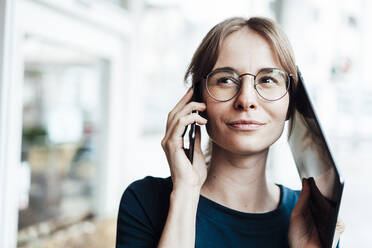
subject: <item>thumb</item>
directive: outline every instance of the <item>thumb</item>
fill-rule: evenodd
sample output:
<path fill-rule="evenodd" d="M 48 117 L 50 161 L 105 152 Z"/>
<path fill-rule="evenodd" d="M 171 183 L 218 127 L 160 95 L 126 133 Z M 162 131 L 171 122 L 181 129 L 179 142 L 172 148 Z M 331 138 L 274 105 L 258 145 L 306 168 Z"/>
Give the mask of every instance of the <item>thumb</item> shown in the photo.
<path fill-rule="evenodd" d="M 302 181 L 302 189 L 301 191 L 296 205 L 292 212 L 292 216 L 293 214 L 294 216 L 302 214 L 309 205 L 310 191 L 309 185 L 307 179 L 303 178 Z"/>
<path fill-rule="evenodd" d="M 198 153 L 202 153 L 201 146 L 201 130 L 199 125 L 196 125 L 195 128 L 196 128 L 195 139 L 194 147 L 194 151 L 197 151 Z"/>
<path fill-rule="evenodd" d="M 333 241 L 332 248 L 336 247 L 341 235 L 344 231 L 345 229 L 345 225 L 343 221 L 340 218 L 337 220 L 336 227 Z"/>
<path fill-rule="evenodd" d="M 196 166 L 200 164 L 204 164 L 205 163 L 205 159 L 201 148 L 201 130 L 200 126 L 196 125 L 195 143 L 194 144 L 194 161 L 192 162 L 197 161 Z"/>

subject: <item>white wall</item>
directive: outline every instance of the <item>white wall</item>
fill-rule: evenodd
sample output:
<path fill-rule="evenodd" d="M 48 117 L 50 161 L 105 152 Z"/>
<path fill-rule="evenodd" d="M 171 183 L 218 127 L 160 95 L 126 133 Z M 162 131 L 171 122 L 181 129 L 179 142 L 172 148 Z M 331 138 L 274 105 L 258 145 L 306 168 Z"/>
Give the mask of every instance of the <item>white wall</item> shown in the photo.
<path fill-rule="evenodd" d="M 0 3 L 0 93 L 0 186 L 0 247 L 16 247 L 17 223 L 18 210 L 17 205 L 18 204 L 17 191 L 15 183 L 17 180 L 16 174 L 20 159 L 21 123 L 21 95 L 22 90 L 18 79 L 17 66 L 18 62 L 16 48 L 15 50 L 17 40 L 16 33 L 14 29 L 15 23 L 15 1 L 7 0 L 2 0 Z"/>

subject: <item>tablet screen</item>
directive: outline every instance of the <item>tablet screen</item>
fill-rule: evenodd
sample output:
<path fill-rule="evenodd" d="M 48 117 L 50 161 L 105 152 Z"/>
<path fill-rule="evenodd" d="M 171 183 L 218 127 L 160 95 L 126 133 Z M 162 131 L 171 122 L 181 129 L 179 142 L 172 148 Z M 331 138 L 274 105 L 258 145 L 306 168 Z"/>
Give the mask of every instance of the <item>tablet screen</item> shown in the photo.
<path fill-rule="evenodd" d="M 298 69 L 298 83 L 296 91 L 293 97 L 295 105 L 293 116 L 289 121 L 288 140 L 300 178 L 314 178 L 311 184 L 311 197 L 310 206 L 312 215 L 322 243 L 322 247 L 331 247 L 341 200 L 344 183 L 328 145 L 327 141 L 305 87 L 301 74 Z"/>

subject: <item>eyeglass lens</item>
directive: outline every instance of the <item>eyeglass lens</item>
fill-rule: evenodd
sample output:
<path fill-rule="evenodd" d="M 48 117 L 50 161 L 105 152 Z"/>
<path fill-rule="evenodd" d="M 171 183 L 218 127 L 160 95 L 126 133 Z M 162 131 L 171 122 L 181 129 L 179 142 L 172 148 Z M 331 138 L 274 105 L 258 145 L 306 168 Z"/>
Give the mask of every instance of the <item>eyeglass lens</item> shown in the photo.
<path fill-rule="evenodd" d="M 255 88 L 260 96 L 268 100 L 278 100 L 286 94 L 288 88 L 287 81 L 287 73 L 279 69 L 270 69 L 263 69 L 259 71 L 255 78 Z M 239 91 L 241 86 L 241 82 L 242 78 L 239 78 L 238 74 L 233 71 L 224 70 L 212 72 L 207 79 L 207 90 L 211 97 L 219 101 L 226 101 L 232 99 Z"/>

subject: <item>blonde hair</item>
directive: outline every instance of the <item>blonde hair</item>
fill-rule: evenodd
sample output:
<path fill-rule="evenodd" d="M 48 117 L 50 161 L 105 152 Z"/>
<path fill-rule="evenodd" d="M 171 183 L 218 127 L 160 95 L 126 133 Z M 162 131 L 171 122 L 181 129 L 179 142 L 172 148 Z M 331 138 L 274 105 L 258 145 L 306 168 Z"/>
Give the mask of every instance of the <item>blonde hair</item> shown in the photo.
<path fill-rule="evenodd" d="M 289 41 L 286 35 L 279 25 L 269 18 L 259 17 L 254 17 L 247 19 L 239 17 L 234 17 L 225 20 L 216 25 L 208 32 L 195 52 L 184 76 L 185 82 L 191 79 L 192 85 L 197 91 L 197 101 L 202 101 L 202 92 L 201 88 L 203 79 L 211 72 L 218 58 L 221 45 L 225 38 L 232 33 L 237 31 L 245 27 L 247 27 L 264 37 L 272 47 L 275 54 L 278 58 L 280 64 L 284 70 L 293 75 L 289 91 L 290 101 L 286 119 L 292 118 L 294 105 L 293 97 L 297 84 L 297 69 L 293 51 Z M 211 140 L 209 140 L 208 146 L 205 152 L 206 160 L 209 161 L 212 151 Z"/>

